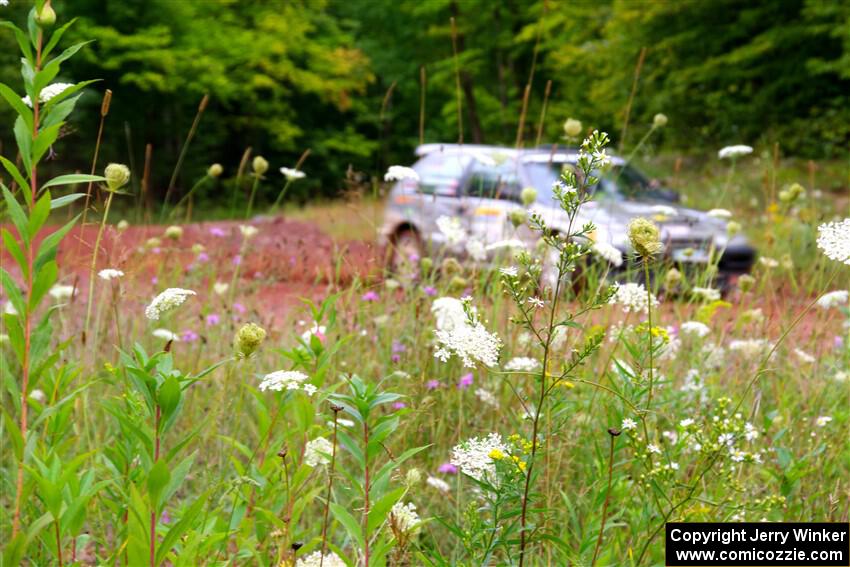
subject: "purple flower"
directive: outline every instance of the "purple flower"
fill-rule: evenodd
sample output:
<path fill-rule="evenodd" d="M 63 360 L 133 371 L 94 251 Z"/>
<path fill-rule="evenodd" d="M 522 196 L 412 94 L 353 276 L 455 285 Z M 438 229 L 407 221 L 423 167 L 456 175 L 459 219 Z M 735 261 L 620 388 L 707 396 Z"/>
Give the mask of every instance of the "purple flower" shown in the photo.
<path fill-rule="evenodd" d="M 240 303 L 234 303 L 233 306 L 234 311 L 235 311 L 240 314 L 244 314 L 246 312 L 246 308 Z"/>
<path fill-rule="evenodd" d="M 226 232 L 222 229 L 218 227 L 211 227 L 209 231 L 211 235 L 218 237 L 222 237 L 226 236 Z"/>
<path fill-rule="evenodd" d="M 453 464 L 448 462 L 441 464 L 438 468 L 438 472 L 445 474 L 457 474 L 458 468 Z"/>
<path fill-rule="evenodd" d="M 217 314 L 209 314 L 206 318 L 206 322 L 207 326 L 214 326 L 219 324 L 220 322 L 220 316 Z"/>
<path fill-rule="evenodd" d="M 420 260 L 420 256 L 419 255 L 415 253 L 411 253 L 408 257 L 408 258 L 411 263 L 415 263 L 419 261 Z"/>
<path fill-rule="evenodd" d="M 400 362 L 401 357 L 397 354 L 393 354 L 391 357 L 391 361 L 394 363 L 396 363 Z"/>
<path fill-rule="evenodd" d="M 199 339 L 199 335 L 192 330 L 185 330 L 181 336 L 181 340 L 185 342 L 193 342 Z"/>
<path fill-rule="evenodd" d="M 469 373 L 462 376 L 459 381 L 457 385 L 457 389 L 465 389 L 473 384 L 473 373 Z"/>
<path fill-rule="evenodd" d="M 378 293 L 373 290 L 370 290 L 361 296 L 362 301 L 370 302 L 379 301 L 380 298 Z"/>
<path fill-rule="evenodd" d="M 393 404 L 393 408 L 397 410 L 400 410 L 406 408 L 406 404 L 403 402 L 396 402 Z"/>
<path fill-rule="evenodd" d="M 161 252 L 161 248 L 159 247 L 155 247 L 151 250 L 154 254 L 158 254 Z"/>
<path fill-rule="evenodd" d="M 197 257 L 197 261 L 200 262 L 205 262 L 209 261 L 209 255 L 205 252 L 200 252 Z"/>
<path fill-rule="evenodd" d="M 153 285 L 157 285 L 158 281 L 158 277 L 154 276 L 151 279 L 151 284 Z"/>
<path fill-rule="evenodd" d="M 404 344 L 398 341 L 393 340 L 392 345 L 392 352 L 395 353 L 402 353 L 406 351 L 406 348 Z"/>
<path fill-rule="evenodd" d="M 170 523 L 172 519 L 170 515 L 167 510 L 164 510 L 161 514 L 160 518 L 160 522 L 163 524 L 168 524 Z"/>
<path fill-rule="evenodd" d="M 238 266 L 241 264 L 242 260 L 242 259 L 241 255 L 238 254 L 233 257 L 232 262 L 234 266 Z"/>
<path fill-rule="evenodd" d="M 435 287 L 431 286 L 427 286 L 423 288 L 424 293 L 428 296 L 436 296 L 437 294 L 437 290 Z"/>
<path fill-rule="evenodd" d="M 426 382 L 426 388 L 429 390 L 433 390 L 439 388 L 441 385 L 440 381 L 435 379 L 432 379 Z"/>
<path fill-rule="evenodd" d="M 840 336 L 835 336 L 834 339 L 834 348 L 839 349 L 843 348 L 844 343 L 844 339 Z"/>

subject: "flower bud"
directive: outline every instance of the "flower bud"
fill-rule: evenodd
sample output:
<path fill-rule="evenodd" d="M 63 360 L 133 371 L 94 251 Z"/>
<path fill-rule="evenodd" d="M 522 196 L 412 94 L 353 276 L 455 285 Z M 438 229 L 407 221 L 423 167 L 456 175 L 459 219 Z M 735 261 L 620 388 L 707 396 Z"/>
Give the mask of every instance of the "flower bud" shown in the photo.
<path fill-rule="evenodd" d="M 462 273 L 463 269 L 460 263 L 454 258 L 448 257 L 443 260 L 441 266 L 441 271 L 444 276 L 451 276 L 456 275 Z"/>
<path fill-rule="evenodd" d="M 256 175 L 262 175 L 269 169 L 269 164 L 267 160 L 261 156 L 256 156 L 252 163 L 253 170 Z"/>
<path fill-rule="evenodd" d="M 192 246 L 192 252 L 195 254 L 199 254 L 205 250 L 205 248 L 203 244 L 197 243 Z"/>
<path fill-rule="evenodd" d="M 429 257 L 422 257 L 420 260 L 420 266 L 423 272 L 429 272 L 433 267 L 433 260 Z"/>
<path fill-rule="evenodd" d="M 577 138 L 581 134 L 582 130 L 582 125 L 581 121 L 572 118 L 568 118 L 565 122 L 563 126 L 564 131 L 566 136 L 570 138 Z"/>
<path fill-rule="evenodd" d="M 658 226 L 649 220 L 641 217 L 632 220 L 628 226 L 628 233 L 631 244 L 634 250 L 641 256 L 646 259 L 658 253 L 663 249 L 663 245 L 660 239 L 660 232 Z"/>
<path fill-rule="evenodd" d="M 165 237 L 172 240 L 179 240 L 183 234 L 183 229 L 179 226 L 173 225 L 168 227 L 167 227 L 164 233 Z"/>
<path fill-rule="evenodd" d="M 214 163 L 208 168 L 207 175 L 212 178 L 218 178 L 222 174 L 223 170 L 222 165 L 218 163 Z"/>
<path fill-rule="evenodd" d="M 56 14 L 48 1 L 43 7 L 41 11 L 36 13 L 35 20 L 39 27 L 46 28 L 52 27 L 55 23 L 56 19 Z"/>
<path fill-rule="evenodd" d="M 468 285 L 468 280 L 460 276 L 454 276 L 449 283 L 449 288 L 455 291 L 459 291 L 465 289 Z"/>
<path fill-rule="evenodd" d="M 117 223 L 116 228 L 120 231 L 124 231 L 128 229 L 130 225 L 128 221 L 124 219 L 123 219 Z"/>
<path fill-rule="evenodd" d="M 736 235 L 740 233 L 742 229 L 741 224 L 735 221 L 730 221 L 727 225 L 727 234 L 731 237 Z"/>
<path fill-rule="evenodd" d="M 744 274 L 739 277 L 737 283 L 739 288 L 742 293 L 746 293 L 750 291 L 754 286 L 756 282 L 755 278 L 748 274 Z"/>
<path fill-rule="evenodd" d="M 532 187 L 526 187 L 522 189 L 520 197 L 522 202 L 524 206 L 528 207 L 535 203 L 537 199 L 537 191 Z"/>
<path fill-rule="evenodd" d="M 106 180 L 108 190 L 113 192 L 118 190 L 128 183 L 131 174 L 129 169 L 126 165 L 113 163 L 106 166 L 104 173 Z"/>
<path fill-rule="evenodd" d="M 261 327 L 254 323 L 249 323 L 244 325 L 237 331 L 234 342 L 237 358 L 248 358 L 257 350 L 265 339 L 267 335 L 266 331 Z"/>
<path fill-rule="evenodd" d="M 400 287 L 400 282 L 392 278 L 389 278 L 384 281 L 384 285 L 387 290 L 390 291 L 394 291 Z"/>
<path fill-rule="evenodd" d="M 411 468 L 406 475 L 406 482 L 408 486 L 412 486 L 417 484 L 422 480 L 422 475 L 418 468 Z"/>
<path fill-rule="evenodd" d="M 519 209 L 514 209 L 509 215 L 509 219 L 513 226 L 517 228 L 522 225 L 527 221 L 527 214 L 525 210 Z"/>
<path fill-rule="evenodd" d="M 664 285 L 667 290 L 671 290 L 677 287 L 682 281 L 683 277 L 680 271 L 675 268 L 670 268 L 665 275 Z"/>
<path fill-rule="evenodd" d="M 654 116 L 653 121 L 653 128 L 662 128 L 667 125 L 668 119 L 666 115 L 662 113 L 659 113 Z"/>

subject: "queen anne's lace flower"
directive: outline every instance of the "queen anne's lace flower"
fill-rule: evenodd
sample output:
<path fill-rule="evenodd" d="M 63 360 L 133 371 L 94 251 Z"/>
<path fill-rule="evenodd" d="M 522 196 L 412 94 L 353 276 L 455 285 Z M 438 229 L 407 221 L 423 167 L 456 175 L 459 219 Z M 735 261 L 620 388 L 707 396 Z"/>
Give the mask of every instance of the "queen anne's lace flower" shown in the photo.
<path fill-rule="evenodd" d="M 285 176 L 289 180 L 291 181 L 304 178 L 307 175 L 301 171 L 296 169 L 292 169 L 285 167 L 281 167 L 280 170 L 281 174 Z"/>
<path fill-rule="evenodd" d="M 323 557 L 321 551 L 315 551 L 307 555 L 298 559 L 296 563 L 296 567 L 319 567 L 320 565 L 323 567 L 347 567 L 347 565 L 335 552 L 330 552 Z"/>
<path fill-rule="evenodd" d="M 817 300 L 817 305 L 824 309 L 834 308 L 848 303 L 848 298 L 850 298 L 850 291 L 846 290 L 838 290 L 826 293 Z"/>
<path fill-rule="evenodd" d="M 748 358 L 754 358 L 763 355 L 772 348 L 773 345 L 767 340 L 762 338 L 755 339 L 732 340 L 729 344 L 729 351 L 737 352 Z"/>
<path fill-rule="evenodd" d="M 520 240 L 516 239 L 508 239 L 495 242 L 486 246 L 486 251 L 491 251 L 503 249 L 526 249 L 526 244 Z"/>
<path fill-rule="evenodd" d="M 160 329 L 155 329 L 152 333 L 153 336 L 161 340 L 177 342 L 180 340 L 179 336 L 171 331 L 166 329 L 158 328 Z"/>
<path fill-rule="evenodd" d="M 599 242 L 595 242 L 591 248 L 592 252 L 604 260 L 616 267 L 622 266 L 623 262 L 623 256 L 621 251 L 617 248 L 607 243 Z"/>
<path fill-rule="evenodd" d="M 333 452 L 333 446 L 330 441 L 323 437 L 319 437 L 306 443 L 304 451 L 304 463 L 311 467 L 328 464 L 330 456 Z"/>
<path fill-rule="evenodd" d="M 75 85 L 71 83 L 54 83 L 43 88 L 39 95 L 39 101 L 42 105 L 46 103 L 69 88 Z M 27 95 L 21 99 L 27 106 L 32 107 L 32 103 L 30 97 Z"/>
<path fill-rule="evenodd" d="M 753 152 L 753 147 L 746 145 L 734 145 L 732 146 L 727 146 L 718 151 L 718 155 L 719 159 L 734 158 L 742 156 L 747 155 Z"/>
<path fill-rule="evenodd" d="M 176 308 L 184 303 L 188 297 L 196 295 L 196 292 L 191 290 L 178 288 L 168 288 L 155 297 L 145 310 L 145 314 L 147 318 L 154 321 L 159 320 L 163 314 Z"/>
<path fill-rule="evenodd" d="M 107 281 L 123 277 L 125 275 L 123 271 L 115 269 L 103 269 L 98 272 L 98 276 L 102 279 Z"/>
<path fill-rule="evenodd" d="M 416 505 L 412 503 L 406 503 L 398 502 L 392 508 L 390 512 L 390 520 L 395 527 L 400 531 L 404 533 L 410 533 L 418 529 L 421 522 L 420 518 L 416 510 Z"/>
<path fill-rule="evenodd" d="M 420 178 L 417 172 L 411 168 L 403 166 L 394 165 L 389 167 L 384 177 L 385 181 L 393 181 L 410 180 L 418 182 Z"/>
<path fill-rule="evenodd" d="M 692 295 L 698 299 L 708 302 L 716 301 L 720 299 L 721 295 L 720 291 L 716 289 L 712 288 L 704 287 L 695 287 L 691 289 Z"/>
<path fill-rule="evenodd" d="M 464 366 L 475 367 L 475 360 L 489 366 L 495 366 L 498 361 L 499 351 L 501 347 L 501 340 L 495 335 L 488 332 L 479 321 L 467 322 L 449 331 L 435 330 L 437 340 L 440 346 L 435 353 L 436 357 L 445 362 L 454 354 L 461 358 Z"/>
<path fill-rule="evenodd" d="M 499 404 L 498 400 L 492 392 L 483 388 L 479 388 L 475 390 L 475 394 L 479 401 L 492 407 L 498 408 L 500 404 Z"/>
<path fill-rule="evenodd" d="M 59 301 L 69 299 L 74 295 L 75 291 L 75 287 L 72 285 L 63 285 L 57 284 L 52 286 L 48 292 L 50 296 Z"/>
<path fill-rule="evenodd" d="M 732 212 L 726 209 L 716 208 L 717 209 L 712 209 L 707 212 L 707 215 L 714 218 L 722 220 L 727 220 L 732 218 Z"/>
<path fill-rule="evenodd" d="M 487 258 L 485 246 L 481 240 L 471 238 L 467 240 L 466 247 L 466 251 L 471 259 L 477 262 L 483 262 Z"/>
<path fill-rule="evenodd" d="M 680 331 L 682 335 L 693 336 L 700 338 L 707 336 L 710 332 L 710 328 L 702 322 L 696 321 L 686 321 L 681 324 Z"/>
<path fill-rule="evenodd" d="M 817 245 L 824 253 L 830 259 L 850 265 L 850 218 L 847 218 L 842 221 L 826 223 L 819 226 L 818 231 Z"/>
<path fill-rule="evenodd" d="M 622 306 L 624 312 L 647 313 L 650 306 L 655 309 L 658 305 L 658 301 L 653 294 L 648 294 L 644 286 L 638 283 L 630 282 L 623 284 L 616 284 L 616 291 L 609 301 L 610 304 L 617 304 Z"/>
<path fill-rule="evenodd" d="M 445 493 L 449 492 L 451 487 L 448 483 L 437 477 L 430 476 L 426 479 L 426 483 L 430 486 L 441 492 Z"/>
<path fill-rule="evenodd" d="M 495 474 L 495 463 L 490 455 L 495 449 L 506 455 L 511 452 L 499 433 L 490 433 L 486 438 L 473 437 L 452 448 L 451 464 L 459 468 L 461 472 L 479 481 L 484 480 L 493 481 Z"/>
<path fill-rule="evenodd" d="M 450 297 L 442 297 L 432 301 L 431 311 L 435 317 L 436 321 L 436 329 L 449 331 L 466 323 L 468 319 L 462 300 Z M 476 309 L 472 308 L 473 312 Z"/>
<path fill-rule="evenodd" d="M 239 228 L 242 235 L 246 240 L 254 236 L 259 232 L 257 228 L 251 225 L 240 225 Z"/>
<path fill-rule="evenodd" d="M 302 389 L 303 384 L 305 391 L 307 385 L 303 383 L 308 379 L 307 375 L 299 371 L 286 371 L 280 370 L 265 375 L 258 388 L 262 391 L 268 391 L 297 390 Z"/>
<path fill-rule="evenodd" d="M 461 243 L 467 238 L 467 234 L 463 227 L 460 219 L 456 217 L 440 216 L 436 221 L 437 228 L 445 237 L 447 244 L 454 245 Z"/>
<path fill-rule="evenodd" d="M 540 363 L 536 359 L 528 357 L 514 357 L 505 364 L 505 370 L 512 371 L 531 372 L 540 368 Z"/>

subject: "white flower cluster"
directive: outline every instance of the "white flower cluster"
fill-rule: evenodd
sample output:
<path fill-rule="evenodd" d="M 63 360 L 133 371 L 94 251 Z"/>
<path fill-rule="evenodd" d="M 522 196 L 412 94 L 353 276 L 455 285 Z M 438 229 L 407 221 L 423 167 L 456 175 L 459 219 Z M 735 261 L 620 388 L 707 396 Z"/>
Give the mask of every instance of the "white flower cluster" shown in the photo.
<path fill-rule="evenodd" d="M 477 262 L 483 262 L 487 257 L 485 245 L 480 239 L 471 238 L 467 240 L 465 248 L 467 253 L 471 259 Z"/>
<path fill-rule="evenodd" d="M 735 158 L 750 154 L 753 152 L 753 147 L 746 145 L 734 145 L 723 147 L 718 153 L 719 159 Z"/>
<path fill-rule="evenodd" d="M 321 551 L 315 551 L 307 555 L 298 559 L 296 563 L 296 567 L 319 567 L 320 565 L 323 567 L 347 567 L 347 565 L 338 555 L 333 552 L 327 553 L 323 558 Z"/>
<path fill-rule="evenodd" d="M 828 309 L 841 306 L 848 303 L 848 299 L 850 298 L 850 292 L 847 290 L 837 290 L 823 294 L 817 301 L 817 305 L 824 309 Z"/>
<path fill-rule="evenodd" d="M 125 275 L 123 271 L 116 269 L 107 268 L 99 271 L 98 276 L 102 279 L 106 281 L 123 277 Z"/>
<path fill-rule="evenodd" d="M 444 216 L 439 217 L 436 221 L 437 228 L 445 237 L 447 244 L 454 245 L 461 243 L 467 238 L 467 234 L 462 225 L 461 220 L 457 217 Z"/>
<path fill-rule="evenodd" d="M 384 177 L 385 181 L 393 181 L 410 180 L 418 182 L 420 178 L 417 172 L 413 168 L 402 166 L 394 165 L 389 167 Z"/>
<path fill-rule="evenodd" d="M 39 95 L 39 102 L 42 104 L 46 103 L 69 88 L 75 85 L 71 83 L 54 83 L 43 88 Z M 29 94 L 21 99 L 27 106 L 32 107 L 32 103 Z"/>
<path fill-rule="evenodd" d="M 500 405 L 498 400 L 494 394 L 490 391 L 483 388 L 479 388 L 475 390 L 475 394 L 479 401 L 494 408 L 498 409 Z"/>
<path fill-rule="evenodd" d="M 625 313 L 633 312 L 638 313 L 647 313 L 651 304 L 652 309 L 658 307 L 658 302 L 655 296 L 648 293 L 643 284 L 630 282 L 623 284 L 616 284 L 616 291 L 609 301 L 610 304 L 617 304 L 622 306 Z"/>
<path fill-rule="evenodd" d="M 262 391 L 280 391 L 285 390 L 289 391 L 302 390 L 310 397 L 318 390 L 314 385 L 305 383 L 309 376 L 299 371 L 286 371 L 280 370 L 265 375 L 258 388 Z"/>
<path fill-rule="evenodd" d="M 510 453 L 509 448 L 500 435 L 496 433 L 490 433 L 486 438 L 473 437 L 452 448 L 451 463 L 459 468 L 461 472 L 479 481 L 484 480 L 492 481 L 495 474 L 495 467 L 494 460 L 490 455 L 495 449 L 506 455 Z"/>
<path fill-rule="evenodd" d="M 239 228 L 242 235 L 245 240 L 247 240 L 258 234 L 259 230 L 255 226 L 249 225 L 240 225 Z"/>
<path fill-rule="evenodd" d="M 616 267 L 622 266 L 623 262 L 623 256 L 621 251 L 614 246 L 607 243 L 600 242 L 596 242 L 591 246 L 591 251 L 604 260 Z"/>
<path fill-rule="evenodd" d="M 823 224 L 818 227 L 818 232 L 817 245 L 824 253 L 830 259 L 850 265 L 850 218 L 847 218 L 840 222 L 832 222 Z"/>
<path fill-rule="evenodd" d="M 713 288 L 705 287 L 695 287 L 691 289 L 692 295 L 696 298 L 703 301 L 710 302 L 719 300 L 721 298 L 721 294 L 719 290 Z"/>
<path fill-rule="evenodd" d="M 316 466 L 328 464 L 330 455 L 333 453 L 333 444 L 324 437 L 318 437 L 306 443 L 304 451 L 304 462 L 309 466 L 315 468 Z"/>
<path fill-rule="evenodd" d="M 153 331 L 152 334 L 155 337 L 162 340 L 175 342 L 179 342 L 179 336 L 171 331 L 163 328 L 158 328 Z"/>
<path fill-rule="evenodd" d="M 390 511 L 391 521 L 402 533 L 410 533 L 416 530 L 422 522 L 416 510 L 416 505 L 412 503 L 407 503 L 397 502 Z"/>
<path fill-rule="evenodd" d="M 450 297 L 442 297 L 432 301 L 431 312 L 435 317 L 437 330 L 449 331 L 464 325 L 468 322 L 468 317 L 464 309 L 464 305 L 462 301 L 458 299 Z M 475 312 L 474 306 L 471 312 Z"/>
<path fill-rule="evenodd" d="M 197 295 L 195 291 L 178 288 L 168 288 L 155 297 L 151 303 L 146 307 L 145 312 L 146 317 L 151 320 L 156 321 L 165 313 L 172 310 L 181 305 L 191 296 Z"/>
<path fill-rule="evenodd" d="M 505 370 L 519 372 L 532 372 L 540 368 L 540 362 L 534 358 L 526 357 L 514 357 L 504 365 Z"/>
<path fill-rule="evenodd" d="M 708 210 L 707 215 L 720 220 L 728 220 L 732 218 L 732 214 L 730 210 L 719 208 Z"/>
<path fill-rule="evenodd" d="M 771 342 L 762 338 L 755 339 L 744 339 L 731 341 L 728 346 L 729 350 L 740 353 L 742 355 L 747 358 L 753 358 L 761 356 L 767 353 L 773 346 Z"/>
<path fill-rule="evenodd" d="M 696 321 L 686 321 L 681 324 L 680 329 L 680 333 L 684 336 L 693 336 L 698 338 L 702 338 L 706 336 L 710 333 L 710 328 L 702 322 Z"/>
<path fill-rule="evenodd" d="M 436 357 L 444 362 L 448 361 L 452 354 L 458 355 L 463 362 L 464 366 L 475 367 L 475 361 L 479 361 L 487 366 L 495 366 L 498 361 L 499 352 L 501 347 L 501 340 L 494 334 L 489 333 L 479 321 L 466 323 L 449 331 L 435 330 L 436 337 L 440 346 L 435 353 Z"/>
<path fill-rule="evenodd" d="M 451 487 L 448 483 L 441 479 L 433 476 L 429 476 L 426 480 L 426 483 L 433 488 L 441 492 L 445 493 L 449 492 Z"/>
<path fill-rule="evenodd" d="M 299 170 L 285 167 L 281 167 L 280 170 L 281 174 L 285 176 L 287 180 L 292 181 L 303 178 L 307 175 L 305 173 Z"/>
<path fill-rule="evenodd" d="M 48 292 L 50 296 L 59 301 L 70 299 L 74 295 L 76 291 L 74 285 L 68 285 L 54 284 Z"/>

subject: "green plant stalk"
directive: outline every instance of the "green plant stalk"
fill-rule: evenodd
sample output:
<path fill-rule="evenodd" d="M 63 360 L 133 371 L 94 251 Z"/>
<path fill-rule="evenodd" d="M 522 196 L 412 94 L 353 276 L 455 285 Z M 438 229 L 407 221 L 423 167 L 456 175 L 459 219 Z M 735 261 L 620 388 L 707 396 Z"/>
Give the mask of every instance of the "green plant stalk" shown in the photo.
<path fill-rule="evenodd" d="M 364 419 L 363 425 L 364 441 L 364 500 L 363 523 L 364 559 L 364 567 L 369 567 L 370 551 L 368 527 L 368 518 L 370 507 L 370 476 L 368 447 L 369 445 L 369 433 L 368 422 Z"/>
<path fill-rule="evenodd" d="M 591 567 L 595 566 L 601 546 L 607 517 L 607 512 L 610 500 L 613 474 L 613 466 L 614 452 L 616 436 L 609 431 L 610 441 L 610 446 L 608 464 L 608 478 L 606 496 L 603 506 L 600 528 L 591 563 Z"/>
<path fill-rule="evenodd" d="M 192 187 L 174 206 L 168 215 L 169 219 L 173 218 L 175 214 L 179 209 L 182 204 L 191 197 L 194 192 L 206 181 L 211 178 L 207 175 L 203 175 Z"/>
<path fill-rule="evenodd" d="M 277 211 L 278 207 L 286 193 L 289 187 L 292 182 L 292 179 L 288 178 L 283 188 L 276 199 L 272 207 L 272 211 Z"/>
<path fill-rule="evenodd" d="M 157 503 L 152 499 L 151 503 L 150 526 L 150 567 L 156 567 L 156 532 L 157 510 Z M 154 457 L 153 461 L 154 465 L 158 461 L 160 452 L 160 430 L 161 408 L 157 404 L 155 416 L 155 438 Z"/>
<path fill-rule="evenodd" d="M 236 214 L 236 205 L 238 196 L 241 188 L 241 184 L 245 169 L 252 150 L 249 146 L 244 152 L 238 168 L 234 187 L 231 198 L 230 215 L 231 218 L 235 218 Z"/>
<path fill-rule="evenodd" d="M 246 211 L 245 220 L 250 219 L 253 208 L 256 192 L 257 191 L 260 179 L 260 175 L 256 174 L 254 176 L 254 181 L 247 206 Z"/>
<path fill-rule="evenodd" d="M 332 451 L 330 465 L 328 471 L 328 481 L 322 529 L 322 543 L 319 567 L 323 567 L 324 558 L 327 551 L 327 531 L 329 523 L 329 513 L 332 494 L 334 475 L 336 450 L 337 448 L 337 439 L 339 406 L 333 406 L 334 413 Z"/>
<path fill-rule="evenodd" d="M 648 335 L 648 342 L 649 366 L 648 370 L 649 376 L 649 384 L 647 406 L 647 410 L 651 411 L 653 392 L 653 382 L 654 374 L 653 367 L 654 361 L 653 352 L 652 329 L 652 294 L 650 286 L 650 278 L 648 257 L 643 257 L 645 283 L 647 295 L 647 313 Z M 649 441 L 647 437 L 647 442 Z"/>
<path fill-rule="evenodd" d="M 89 284 L 87 304 L 83 335 L 83 343 L 88 335 L 92 311 L 94 288 L 96 272 L 97 259 L 100 242 L 102 238 L 111 205 L 112 200 L 115 193 L 113 191 L 109 191 L 103 215 L 93 249 L 89 273 Z"/>
<path fill-rule="evenodd" d="M 163 219 L 163 216 L 167 208 L 168 201 L 174 189 L 177 177 L 180 171 L 191 141 L 195 134 L 201 118 L 209 100 L 209 95 L 205 94 L 200 103 L 193 122 L 186 139 L 183 145 L 169 183 L 163 202 L 162 210 L 160 218 L 160 223 Z"/>

